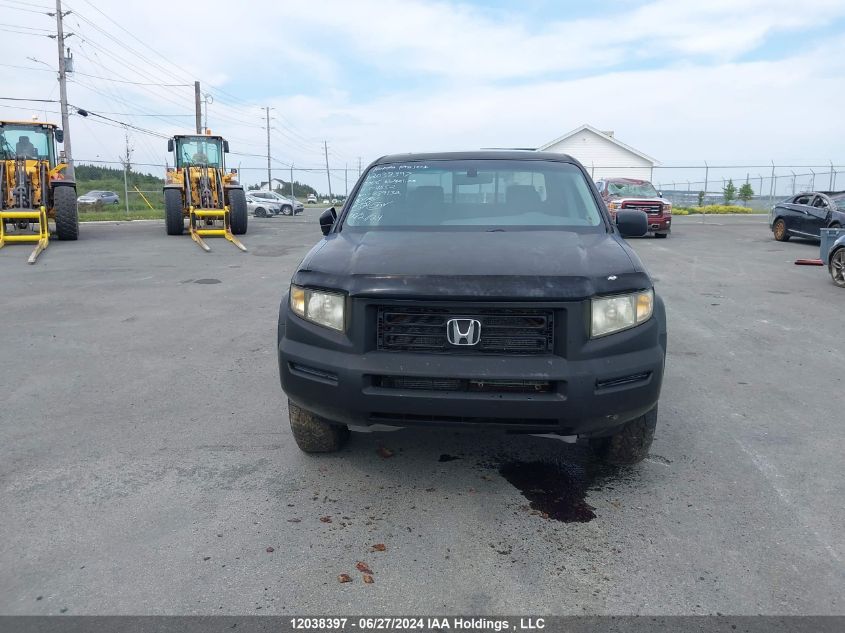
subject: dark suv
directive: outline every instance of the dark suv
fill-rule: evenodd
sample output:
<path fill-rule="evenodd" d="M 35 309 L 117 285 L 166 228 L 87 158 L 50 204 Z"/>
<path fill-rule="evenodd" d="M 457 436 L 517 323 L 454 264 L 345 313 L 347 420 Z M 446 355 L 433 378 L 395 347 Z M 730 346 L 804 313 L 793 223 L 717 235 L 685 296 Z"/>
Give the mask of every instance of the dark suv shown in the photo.
<path fill-rule="evenodd" d="M 583 166 L 566 155 L 535 152 L 469 152 L 388 156 L 373 163 L 359 181 L 339 215 L 331 208 L 319 218 L 324 237 L 301 262 L 279 310 L 278 345 L 281 384 L 289 399 L 290 424 L 297 443 L 306 452 L 330 452 L 343 446 L 351 427 L 458 427 L 587 438 L 600 456 L 614 463 L 633 463 L 645 458 L 654 433 L 666 351 L 665 310 L 642 263 L 620 234 L 643 235 L 649 230 L 644 212 L 619 210 L 614 224 Z"/>

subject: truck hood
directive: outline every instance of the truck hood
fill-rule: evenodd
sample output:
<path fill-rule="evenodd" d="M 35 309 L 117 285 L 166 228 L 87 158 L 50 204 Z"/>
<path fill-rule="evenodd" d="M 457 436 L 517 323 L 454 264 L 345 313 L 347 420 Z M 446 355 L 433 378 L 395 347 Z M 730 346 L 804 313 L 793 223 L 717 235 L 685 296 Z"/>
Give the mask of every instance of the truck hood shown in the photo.
<path fill-rule="evenodd" d="M 626 203 L 630 202 L 641 203 L 650 203 L 654 204 L 659 203 L 668 205 L 669 201 L 660 197 L 650 197 L 610 196 L 609 201 L 620 203 L 624 202 Z"/>
<path fill-rule="evenodd" d="M 527 299 L 568 300 L 649 288 L 652 283 L 642 264 L 630 247 L 614 234 L 600 233 L 582 234 L 557 230 L 519 231 L 365 231 L 344 231 L 330 235 L 315 246 L 302 262 L 292 281 L 298 284 L 342 290 L 354 296 L 432 299 Z"/>

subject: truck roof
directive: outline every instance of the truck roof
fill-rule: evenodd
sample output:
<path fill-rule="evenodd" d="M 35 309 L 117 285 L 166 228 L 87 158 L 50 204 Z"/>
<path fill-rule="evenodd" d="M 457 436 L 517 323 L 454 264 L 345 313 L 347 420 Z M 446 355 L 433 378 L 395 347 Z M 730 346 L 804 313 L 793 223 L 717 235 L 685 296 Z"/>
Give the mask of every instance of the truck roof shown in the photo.
<path fill-rule="evenodd" d="M 567 154 L 521 150 L 478 150 L 477 151 L 410 153 L 386 155 L 376 160 L 374 164 L 387 164 L 401 162 L 436 160 L 535 160 L 552 161 L 579 164 L 577 160 Z"/>

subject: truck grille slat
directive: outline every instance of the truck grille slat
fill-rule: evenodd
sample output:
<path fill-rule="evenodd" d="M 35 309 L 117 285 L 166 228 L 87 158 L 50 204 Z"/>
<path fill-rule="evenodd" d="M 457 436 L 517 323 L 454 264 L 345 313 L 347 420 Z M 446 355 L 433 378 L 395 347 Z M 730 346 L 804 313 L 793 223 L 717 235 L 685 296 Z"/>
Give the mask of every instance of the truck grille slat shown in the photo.
<path fill-rule="evenodd" d="M 549 393 L 555 390 L 555 382 L 540 380 L 506 379 L 472 379 L 425 377 L 393 376 L 373 376 L 373 386 L 388 389 L 436 391 L 447 392 L 492 393 Z"/>
<path fill-rule="evenodd" d="M 379 350 L 395 351 L 508 354 L 543 354 L 552 352 L 554 347 L 554 314 L 552 310 L 544 309 L 447 307 L 404 307 L 380 306 L 378 310 L 377 337 L 377 346 Z M 447 321 L 453 318 L 468 318 L 478 320 L 481 324 L 481 338 L 476 346 L 452 346 L 447 339 Z"/>

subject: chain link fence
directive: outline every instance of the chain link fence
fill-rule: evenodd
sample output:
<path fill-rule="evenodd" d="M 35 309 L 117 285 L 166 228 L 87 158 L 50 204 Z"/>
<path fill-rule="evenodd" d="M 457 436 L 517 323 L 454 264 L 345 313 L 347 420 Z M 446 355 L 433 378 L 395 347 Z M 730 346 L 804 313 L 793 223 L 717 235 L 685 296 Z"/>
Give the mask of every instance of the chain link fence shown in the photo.
<path fill-rule="evenodd" d="M 767 165 L 709 166 L 661 166 L 653 168 L 652 181 L 656 188 L 676 206 L 693 207 L 703 204 L 725 204 L 725 189 L 731 181 L 735 189 L 732 204 L 745 205 L 758 210 L 767 209 L 782 199 L 804 191 L 834 191 L 845 188 L 845 165 L 776 165 L 771 163 Z M 749 188 L 750 199 L 744 201 L 739 197 L 740 189 L 747 184 Z"/>

